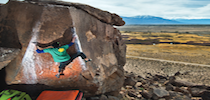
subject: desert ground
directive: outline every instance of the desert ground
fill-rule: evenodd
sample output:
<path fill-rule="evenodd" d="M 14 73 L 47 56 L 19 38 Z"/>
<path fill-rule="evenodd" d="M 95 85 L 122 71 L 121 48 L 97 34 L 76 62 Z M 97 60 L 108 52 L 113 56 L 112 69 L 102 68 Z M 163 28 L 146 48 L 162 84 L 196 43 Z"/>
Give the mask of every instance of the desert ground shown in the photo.
<path fill-rule="evenodd" d="M 143 76 L 147 73 L 155 74 L 158 73 L 169 75 L 173 75 L 177 73 L 182 73 L 177 78 L 181 80 L 187 81 L 199 84 L 208 85 L 210 86 L 210 78 L 208 78 L 210 70 L 210 25 L 143 25 L 140 26 L 137 25 L 133 26 L 125 26 L 117 27 L 122 34 L 124 39 L 127 46 L 127 62 L 124 67 L 125 71 L 132 72 Z M 143 58 L 153 58 L 156 60 L 149 60 Z M 186 64 L 182 63 L 177 63 L 178 62 L 186 62 Z M 175 63 L 167 61 L 177 61 Z M 162 60 L 168 60 L 166 61 L 160 61 Z"/>

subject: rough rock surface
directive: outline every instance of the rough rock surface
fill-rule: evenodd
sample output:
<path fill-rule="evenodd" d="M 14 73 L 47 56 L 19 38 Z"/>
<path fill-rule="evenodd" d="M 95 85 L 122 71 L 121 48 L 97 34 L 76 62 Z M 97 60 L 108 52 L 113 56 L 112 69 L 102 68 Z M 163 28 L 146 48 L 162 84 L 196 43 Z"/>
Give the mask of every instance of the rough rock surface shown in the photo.
<path fill-rule="evenodd" d="M 209 100 L 204 98 L 209 98 L 210 87 L 205 85 L 197 85 L 193 83 L 189 82 L 181 81 L 182 80 L 177 80 L 175 76 L 171 76 L 159 74 L 156 74 L 148 73 L 146 78 L 143 78 L 142 76 L 135 74 L 131 72 L 131 73 L 126 72 L 125 75 L 126 76 L 133 79 L 133 81 L 136 81 L 136 85 L 131 85 L 133 84 L 127 85 L 129 84 L 123 86 L 120 93 L 121 93 L 122 98 L 132 100 L 143 100 L 147 99 L 158 100 L 201 100 Z M 183 85 L 178 85 L 181 84 Z"/>
<path fill-rule="evenodd" d="M 141 77 L 146 77 L 147 73 L 159 74 L 157 73 L 165 74 L 169 76 L 174 76 L 174 74 L 177 78 L 178 79 L 186 82 L 190 82 L 199 85 L 210 85 L 210 77 L 207 77 L 210 75 L 209 70 L 210 72 L 210 67 L 201 66 L 197 65 L 181 63 L 177 63 L 164 61 L 158 60 L 151 60 L 147 59 L 131 58 L 131 57 L 126 59 L 126 65 L 124 66 L 124 70 L 128 71 L 128 72 L 132 71 L 134 73 L 143 76 Z"/>
<path fill-rule="evenodd" d="M 79 89 L 84 92 L 84 96 L 88 96 L 107 93 L 112 94 L 121 89 L 124 79 L 123 66 L 125 63 L 126 46 L 123 42 L 120 32 L 111 25 L 124 25 L 124 24 L 121 18 L 115 14 L 111 14 L 91 7 L 86 5 L 66 3 L 59 4 L 60 2 L 54 3 L 56 2 L 51 3 L 41 2 L 11 1 L 0 7 L 0 20 L 1 38 L 0 46 L 20 49 L 18 55 L 5 67 L 6 73 L 6 83 L 10 85 L 15 84 L 25 84 L 24 92 L 32 88 L 26 86 L 30 84 L 33 85 L 33 92 L 37 89 L 42 90 L 34 84 L 41 84 L 42 89 L 57 89 L 61 90 L 72 89 Z M 92 59 L 92 61 L 86 63 L 79 57 L 67 66 L 64 72 L 65 75 L 58 78 L 54 77 L 57 72 L 59 64 L 54 62 L 50 54 L 37 54 L 35 45 L 31 42 L 39 42 L 38 45 L 43 48 L 47 47 L 56 41 L 63 45 L 70 43 L 73 35 L 78 35 L 77 42 L 66 51 L 71 55 L 79 51 L 81 51 L 85 53 L 87 57 Z"/>
<path fill-rule="evenodd" d="M 129 72 L 125 71 L 125 83 L 121 89 L 120 94 L 117 96 L 111 96 L 116 99 L 112 99 L 114 100 L 209 100 L 210 96 L 210 86 L 202 85 L 197 85 L 193 83 L 189 82 L 187 82 L 176 79 L 176 76 L 170 76 L 161 74 L 157 74 L 147 73 L 146 75 L 147 77 L 145 78 L 137 74 L 132 73 L 134 72 Z M 82 99 L 84 100 L 111 100 L 107 97 L 109 97 L 112 95 L 100 95 L 98 96 L 91 97 L 85 98 Z M 183 85 L 178 85 L 181 84 Z"/>
<path fill-rule="evenodd" d="M 11 62 L 11 60 L 15 58 L 19 52 L 21 50 L 17 48 L 10 48 L 0 47 L 0 63 L 1 61 L 0 66 L 0 70 L 4 67 L 10 62 Z"/>

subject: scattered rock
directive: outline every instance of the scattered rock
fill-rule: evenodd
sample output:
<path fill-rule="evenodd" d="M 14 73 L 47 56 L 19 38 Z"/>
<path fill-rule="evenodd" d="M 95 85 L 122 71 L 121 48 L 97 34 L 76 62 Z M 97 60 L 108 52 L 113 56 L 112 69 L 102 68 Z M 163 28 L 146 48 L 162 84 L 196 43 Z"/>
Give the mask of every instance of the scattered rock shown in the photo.
<path fill-rule="evenodd" d="M 204 91 L 201 96 L 203 100 L 210 100 L 210 91 Z"/>
<path fill-rule="evenodd" d="M 178 87 L 184 86 L 189 87 L 197 85 L 196 84 L 189 82 L 179 80 L 175 80 L 171 83 L 175 86 L 179 86 Z"/>
<path fill-rule="evenodd" d="M 103 95 L 102 94 L 99 100 L 107 100 L 107 96 Z"/>
<path fill-rule="evenodd" d="M 142 100 L 146 100 L 150 99 L 155 100 L 193 100 L 190 98 L 199 98 L 197 99 L 192 99 L 195 100 L 201 100 L 201 96 L 203 100 L 210 100 L 209 97 L 210 99 L 209 94 L 210 96 L 209 86 L 201 85 L 196 85 L 193 83 L 183 81 L 179 80 L 176 80 L 175 76 L 171 76 L 159 75 L 157 74 L 153 76 L 152 75 L 151 73 L 145 73 L 147 74 L 147 78 L 143 78 L 140 76 L 134 74 L 125 73 L 129 76 L 124 76 L 127 78 L 129 77 L 133 81 L 137 81 L 135 85 L 133 86 L 127 86 L 123 88 L 121 88 L 120 94 L 122 97 L 126 97 L 129 100 L 138 100 L 138 99 Z M 140 79 L 135 77 L 140 77 L 141 79 L 142 80 L 137 80 Z M 125 78 L 125 83 L 127 80 L 129 81 L 131 81 Z"/>
<path fill-rule="evenodd" d="M 166 85 L 166 89 L 167 91 L 171 90 L 171 91 L 175 90 L 175 87 L 173 85 L 169 84 Z"/>
<path fill-rule="evenodd" d="M 143 91 L 141 94 L 145 99 L 151 99 L 153 95 L 152 91 L 144 90 Z"/>
<path fill-rule="evenodd" d="M 136 88 L 140 87 L 142 84 L 141 82 L 137 82 L 135 85 Z"/>
<path fill-rule="evenodd" d="M 128 77 L 125 79 L 124 86 L 129 85 L 129 86 L 133 86 L 137 83 L 136 82 L 132 77 Z"/>
<path fill-rule="evenodd" d="M 118 100 L 120 99 L 114 96 L 108 96 L 108 99 L 106 100 Z"/>
<path fill-rule="evenodd" d="M 188 90 L 191 94 L 193 96 L 201 96 L 203 93 L 204 92 L 208 90 L 204 89 L 196 88 L 192 87 L 194 88 L 189 88 Z"/>
<path fill-rule="evenodd" d="M 163 97 L 169 96 L 169 92 L 164 89 L 158 88 L 153 88 L 153 92 L 158 98 L 162 98 Z"/>
<path fill-rule="evenodd" d="M 190 97 L 191 97 L 191 96 L 190 92 L 186 89 L 183 88 L 175 87 L 174 91 L 183 93 L 184 94 Z"/>

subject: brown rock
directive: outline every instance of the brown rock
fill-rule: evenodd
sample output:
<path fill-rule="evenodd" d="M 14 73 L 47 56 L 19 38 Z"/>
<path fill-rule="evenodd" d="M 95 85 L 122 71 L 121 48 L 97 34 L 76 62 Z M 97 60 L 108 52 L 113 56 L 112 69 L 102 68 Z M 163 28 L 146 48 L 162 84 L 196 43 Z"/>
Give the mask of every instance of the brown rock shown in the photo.
<path fill-rule="evenodd" d="M 12 60 L 17 56 L 20 51 L 20 49 L 16 48 L 12 48 L 0 47 L 0 63 L 1 61 L 0 66 L 0 70 L 10 63 L 11 61 Z"/>
<path fill-rule="evenodd" d="M 107 92 L 119 91 L 123 85 L 124 79 L 123 67 L 126 59 L 125 55 L 126 51 L 126 46 L 122 39 L 121 33 L 111 25 L 104 23 L 104 21 L 99 20 L 86 12 L 74 6 L 69 6 L 55 4 L 51 3 L 52 4 L 41 3 L 14 1 L 10 1 L 6 4 L 1 6 L 0 28 L 4 30 L 0 33 L 5 35 L 2 35 L 1 39 L 4 39 L 4 44 L 0 43 L 1 47 L 5 47 L 5 44 L 13 48 L 22 48 L 18 54 L 6 67 L 6 74 L 7 72 L 6 80 L 7 84 L 28 84 L 42 84 L 49 86 L 53 89 L 58 89 L 62 90 L 71 89 L 78 89 L 84 92 L 85 96 L 103 94 Z M 58 65 L 60 64 L 54 62 L 50 54 L 37 54 L 35 46 L 32 42 L 38 42 L 39 47 L 47 47 L 55 41 L 63 45 L 70 43 L 73 35 L 79 36 L 74 45 L 70 47 L 67 51 L 70 55 L 79 51 L 83 51 L 87 57 L 92 59 L 92 61 L 86 63 L 79 57 L 67 66 L 64 72 L 65 75 L 60 77 L 59 79 L 55 77 L 58 70 Z M 93 11 L 94 14 L 100 13 L 98 9 L 97 11 Z M 106 18 L 106 14 L 102 14 L 102 18 Z M 92 8 L 88 6 L 89 11 L 90 13 Z M 112 18 L 110 22 L 111 24 L 113 19 Z M 112 16 L 109 13 L 108 16 Z"/>
<path fill-rule="evenodd" d="M 132 77 L 129 77 L 125 79 L 124 86 L 128 85 L 131 86 L 135 86 L 136 82 Z"/>
<path fill-rule="evenodd" d="M 102 94 L 99 100 L 108 100 L 107 96 L 103 95 Z"/>
<path fill-rule="evenodd" d="M 174 80 L 171 84 L 175 86 L 177 86 L 182 87 L 180 86 L 191 87 L 196 85 L 196 84 L 189 82 L 178 80 Z"/>
<path fill-rule="evenodd" d="M 168 91 L 170 96 L 168 96 L 170 97 L 168 98 L 173 100 L 174 98 L 178 98 L 184 96 L 184 94 L 180 92 L 170 91 Z"/>
<path fill-rule="evenodd" d="M 185 96 L 177 96 L 172 99 L 174 100 L 193 100 L 189 97 L 184 95 Z"/>
<path fill-rule="evenodd" d="M 137 97 L 137 93 L 136 95 L 135 91 L 128 91 L 128 96 L 131 97 L 135 97 L 133 98 Z"/>
<path fill-rule="evenodd" d="M 173 91 L 175 88 L 173 85 L 169 84 L 166 85 L 166 90 L 169 91 L 169 90 Z"/>
<path fill-rule="evenodd" d="M 174 91 L 183 93 L 184 94 L 190 97 L 191 97 L 191 95 L 189 91 L 185 89 L 177 87 L 175 87 Z"/>
<path fill-rule="evenodd" d="M 165 97 L 169 96 L 169 92 L 164 89 L 158 88 L 153 88 L 153 93 L 159 98 Z"/>
<path fill-rule="evenodd" d="M 210 91 L 204 91 L 201 96 L 202 98 L 202 100 L 210 100 Z"/>
<path fill-rule="evenodd" d="M 110 96 L 109 94 L 108 99 L 109 100 L 118 100 L 120 99 L 114 96 Z"/>
<path fill-rule="evenodd" d="M 149 99 L 151 99 L 153 95 L 153 92 L 152 91 L 144 90 L 143 91 L 141 94 L 144 98 Z"/>
<path fill-rule="evenodd" d="M 140 87 L 142 84 L 141 82 L 137 82 L 135 85 L 136 88 Z"/>
<path fill-rule="evenodd" d="M 196 88 L 192 87 L 194 88 L 188 88 L 188 90 L 191 94 L 193 96 L 201 96 L 203 92 L 208 91 L 205 89 Z"/>

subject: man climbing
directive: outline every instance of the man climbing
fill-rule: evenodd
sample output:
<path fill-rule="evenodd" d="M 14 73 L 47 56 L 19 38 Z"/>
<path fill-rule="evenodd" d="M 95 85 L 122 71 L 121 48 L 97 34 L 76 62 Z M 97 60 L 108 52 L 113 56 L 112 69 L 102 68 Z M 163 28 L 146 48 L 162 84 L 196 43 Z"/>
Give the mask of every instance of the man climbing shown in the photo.
<path fill-rule="evenodd" d="M 60 46 L 59 42 L 55 42 L 52 44 L 53 48 L 49 48 L 47 49 L 41 50 L 37 48 L 36 52 L 39 53 L 50 53 L 52 56 L 55 62 L 59 62 L 60 64 L 58 74 L 56 74 L 56 77 L 58 78 L 61 76 L 59 75 L 64 75 L 63 72 L 66 66 L 73 61 L 76 57 L 81 56 L 83 60 L 84 58 L 85 62 L 91 61 L 91 59 L 88 59 L 84 53 L 80 52 L 78 52 L 74 54 L 71 57 L 66 51 L 67 49 L 75 43 L 75 39 L 77 38 L 76 36 L 72 39 L 71 43 L 70 43 L 66 45 Z"/>

